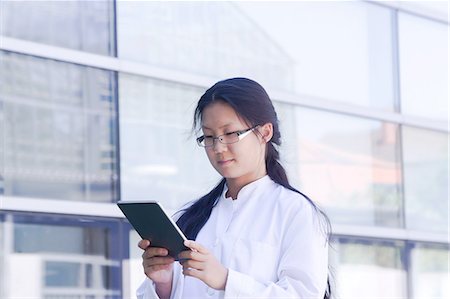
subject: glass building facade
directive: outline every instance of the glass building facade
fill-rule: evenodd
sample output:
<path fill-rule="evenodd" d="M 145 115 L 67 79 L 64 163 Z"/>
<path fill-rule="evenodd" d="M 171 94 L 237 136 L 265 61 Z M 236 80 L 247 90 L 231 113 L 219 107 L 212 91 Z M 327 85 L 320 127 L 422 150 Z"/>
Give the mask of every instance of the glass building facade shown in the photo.
<path fill-rule="evenodd" d="M 446 298 L 450 297 L 449 276 L 449 40 L 448 2 L 300 2 L 134 2 L 109 0 L 97 1 L 0 1 L 0 298 L 133 298 L 137 287 L 144 278 L 137 242 L 139 238 L 114 204 L 119 200 L 156 199 L 173 211 L 211 189 L 219 179 L 202 150 L 198 148 L 191 128 L 194 108 L 203 91 L 219 79 L 241 76 L 254 79 L 265 86 L 279 114 L 282 137 L 281 155 L 292 184 L 317 202 L 330 217 L 333 227 L 330 267 L 336 298 Z"/>

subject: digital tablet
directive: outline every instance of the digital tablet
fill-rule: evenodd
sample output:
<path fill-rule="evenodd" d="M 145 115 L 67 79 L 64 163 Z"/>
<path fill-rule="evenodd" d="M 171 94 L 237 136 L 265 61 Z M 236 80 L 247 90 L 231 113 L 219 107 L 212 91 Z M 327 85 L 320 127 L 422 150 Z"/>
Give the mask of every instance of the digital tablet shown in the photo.
<path fill-rule="evenodd" d="M 187 239 L 177 225 L 167 213 L 159 202 L 153 201 L 119 201 L 117 204 L 132 226 L 141 237 L 150 241 L 152 247 L 160 247 L 168 249 L 169 253 L 175 260 L 179 260 L 178 255 L 181 251 L 190 250 L 183 243 Z"/>

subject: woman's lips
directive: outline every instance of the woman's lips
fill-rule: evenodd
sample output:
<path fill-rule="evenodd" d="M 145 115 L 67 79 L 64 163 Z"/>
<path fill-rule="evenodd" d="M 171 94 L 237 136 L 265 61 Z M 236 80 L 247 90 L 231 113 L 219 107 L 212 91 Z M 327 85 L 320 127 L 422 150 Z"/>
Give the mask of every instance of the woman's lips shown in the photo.
<path fill-rule="evenodd" d="M 232 161 L 233 163 L 234 159 L 229 159 L 225 160 L 222 160 L 218 161 L 218 164 L 222 166 L 224 166 L 229 165 Z"/>

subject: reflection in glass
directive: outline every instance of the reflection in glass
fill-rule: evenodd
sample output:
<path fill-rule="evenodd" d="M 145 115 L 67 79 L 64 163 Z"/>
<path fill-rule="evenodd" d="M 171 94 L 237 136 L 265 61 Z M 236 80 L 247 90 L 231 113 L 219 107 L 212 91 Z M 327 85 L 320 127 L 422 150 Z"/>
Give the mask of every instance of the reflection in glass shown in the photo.
<path fill-rule="evenodd" d="M 101 1 L 1 1 L 0 34 L 5 36 L 79 50 L 106 55 L 114 55 L 115 51 L 114 46 L 115 42 L 114 37 L 114 0 L 103 0 Z"/>
<path fill-rule="evenodd" d="M 191 131 L 192 126 L 193 114 L 196 104 L 202 93 L 198 88 L 125 74 L 119 74 L 119 95 L 121 111 L 120 116 L 121 156 L 121 194 L 123 200 L 136 199 L 152 199 L 160 201 L 170 210 L 177 210 L 186 202 L 192 200 L 205 193 L 219 181 L 219 177 L 210 164 L 203 149 L 197 146 L 195 136 Z"/>
<path fill-rule="evenodd" d="M 406 298 L 406 274 L 402 260 L 403 243 L 392 243 L 364 240 L 355 240 L 343 238 L 339 238 L 332 247 L 330 259 L 332 264 L 332 268 L 336 278 L 335 284 L 337 288 L 337 298 Z"/>
<path fill-rule="evenodd" d="M 103 224 L 86 219 L 81 222 L 71 220 L 67 222 L 62 218 L 46 216 L 21 216 L 14 216 L 13 231 L 13 246 L 12 251 L 7 257 L 8 287 L 5 298 L 63 298 L 68 294 L 82 298 L 88 298 L 85 296 L 107 296 L 111 298 L 119 298 L 121 286 L 120 281 L 120 264 L 118 258 L 118 251 L 112 241 L 117 233 L 113 225 L 107 226 Z M 27 269 L 32 275 L 24 275 L 23 269 Z"/>
<path fill-rule="evenodd" d="M 113 72 L 6 52 L 0 52 L 0 68 L 5 71 L 0 72 L 0 97 L 4 112 L 3 143 L 0 145 L 4 154 L 4 195 L 49 198 L 70 200 L 111 202 L 116 200 L 116 158 L 115 81 Z"/>
<path fill-rule="evenodd" d="M 45 286 L 50 287 L 78 287 L 80 284 L 79 277 L 80 279 L 80 270 L 81 266 L 79 263 L 65 262 L 45 262 Z"/>
<path fill-rule="evenodd" d="M 402 225 L 402 210 L 400 189 L 401 181 L 398 153 L 399 149 L 398 127 L 393 124 L 380 122 L 302 108 L 297 108 L 296 120 L 300 182 L 300 189 L 324 207 L 333 222 L 341 224 L 374 225 L 393 227 L 398 227 Z"/>
<path fill-rule="evenodd" d="M 448 246 L 428 245 L 418 245 L 412 249 L 411 258 L 412 268 L 411 266 L 412 277 L 413 297 L 414 299 L 427 298 L 448 298 L 450 295 L 450 285 L 448 280 L 450 252 Z"/>
<path fill-rule="evenodd" d="M 403 13 L 399 13 L 399 47 L 401 95 L 401 107 L 403 113 L 426 117 L 437 120 L 448 121 L 449 101 L 448 103 L 449 95 L 448 91 L 449 81 L 448 73 L 449 57 L 448 35 L 449 29 L 448 24 L 442 24 L 408 14 Z"/>
<path fill-rule="evenodd" d="M 404 173 L 404 190 L 405 194 L 406 222 L 406 228 L 422 230 L 442 232 L 448 232 L 449 210 L 449 204 L 448 199 L 449 193 L 449 150 L 448 146 L 449 134 L 437 132 L 409 127 L 403 127 L 402 133 L 403 145 Z"/>
<path fill-rule="evenodd" d="M 291 68 L 294 72 L 295 92 L 362 106 L 371 107 L 390 111 L 394 110 L 393 91 L 392 19 L 391 11 L 387 8 L 359 1 L 290 1 L 286 2 L 266 1 L 242 1 L 237 4 L 248 17 L 254 20 L 256 24 L 288 54 L 292 61 Z"/>
<path fill-rule="evenodd" d="M 233 3 L 219 1 L 215 2 L 189 2 L 117 1 L 117 22 L 118 56 L 125 59 L 142 62 L 173 70 L 179 70 L 215 78 L 221 78 L 241 76 L 254 78 L 265 86 L 274 86 L 280 89 L 292 89 L 293 79 L 292 59 L 282 47 L 257 24 L 252 21 L 246 14 Z"/>
<path fill-rule="evenodd" d="M 52 252 L 56 253 L 79 254 L 102 255 L 108 252 L 107 247 L 107 231 L 103 228 L 85 228 L 65 226 L 47 225 L 39 225 L 16 223 L 14 226 L 14 251 L 18 253 Z M 72 238 L 66 238 L 68 234 Z M 66 240 L 63 242 L 60 240 Z"/>
<path fill-rule="evenodd" d="M 223 2 L 118 2 L 118 55 L 122 58 L 139 61 L 174 70 L 180 70 L 215 78 L 245 76 L 255 79 L 267 88 L 312 95 L 334 100 L 393 111 L 392 42 L 391 13 L 389 9 L 367 3 L 318 1 L 290 2 L 251 2 Z"/>
<path fill-rule="evenodd" d="M 298 186 L 300 180 L 299 177 L 299 165 L 297 139 L 297 127 L 295 126 L 296 120 L 296 114 L 295 105 L 274 101 L 273 104 L 279 120 L 279 124 L 281 135 L 281 145 L 278 149 L 280 154 L 280 160 L 287 173 L 289 181 L 291 185 Z"/>

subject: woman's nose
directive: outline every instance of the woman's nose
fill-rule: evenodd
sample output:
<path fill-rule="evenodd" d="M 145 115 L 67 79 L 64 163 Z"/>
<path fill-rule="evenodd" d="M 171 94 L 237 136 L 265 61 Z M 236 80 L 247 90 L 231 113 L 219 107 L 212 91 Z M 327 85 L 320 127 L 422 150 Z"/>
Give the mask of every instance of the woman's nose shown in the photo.
<path fill-rule="evenodd" d="M 213 149 L 215 153 L 220 153 L 227 150 L 227 145 L 220 142 L 219 139 L 215 139 L 217 140 L 214 140 Z"/>

